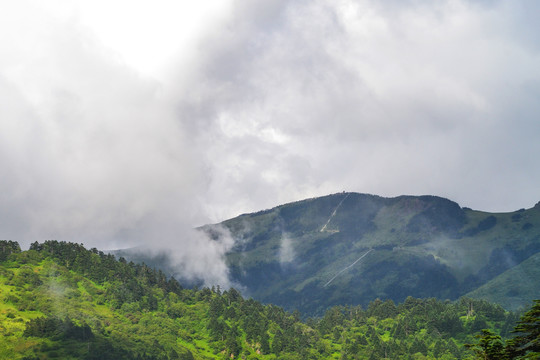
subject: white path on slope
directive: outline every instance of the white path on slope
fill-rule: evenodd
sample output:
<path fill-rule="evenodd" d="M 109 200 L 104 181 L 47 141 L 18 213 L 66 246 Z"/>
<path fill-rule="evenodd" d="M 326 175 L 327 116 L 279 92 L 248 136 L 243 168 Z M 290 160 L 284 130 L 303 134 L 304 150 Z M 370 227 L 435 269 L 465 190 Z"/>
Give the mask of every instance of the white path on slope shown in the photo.
<path fill-rule="evenodd" d="M 351 193 L 347 193 L 345 197 L 341 200 L 334 210 L 330 216 L 328 220 L 325 224 L 321 229 L 320 232 L 322 232 L 326 231 L 326 228 L 329 223 L 334 216 L 335 216 L 337 211 L 344 201 L 350 194 Z"/>
<path fill-rule="evenodd" d="M 372 251 L 373 251 L 373 249 L 369 249 L 367 252 L 362 255 L 355 261 L 351 264 L 343 269 L 339 272 L 326 283 L 323 287 L 325 287 L 331 283 L 334 279 L 345 271 L 353 266 L 357 263 L 369 253 Z"/>

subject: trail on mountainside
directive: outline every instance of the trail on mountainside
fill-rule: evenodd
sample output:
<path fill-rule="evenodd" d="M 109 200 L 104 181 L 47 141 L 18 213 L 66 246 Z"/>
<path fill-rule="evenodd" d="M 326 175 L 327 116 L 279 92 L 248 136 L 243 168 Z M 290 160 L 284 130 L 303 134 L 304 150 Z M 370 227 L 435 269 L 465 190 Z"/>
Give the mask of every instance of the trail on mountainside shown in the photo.
<path fill-rule="evenodd" d="M 367 252 L 362 255 L 355 261 L 351 264 L 343 269 L 339 272 L 326 283 L 323 287 L 325 287 L 329 285 L 333 280 L 345 271 L 352 267 L 353 266 L 357 263 L 369 253 L 372 251 L 373 251 L 373 249 L 369 249 Z"/>
<path fill-rule="evenodd" d="M 344 201 L 350 194 L 349 192 L 339 203 L 334 210 L 325 224 L 321 229 L 320 232 L 328 231 L 326 229 L 326 228 L 331 220 L 336 214 L 337 211 L 340 207 Z"/>

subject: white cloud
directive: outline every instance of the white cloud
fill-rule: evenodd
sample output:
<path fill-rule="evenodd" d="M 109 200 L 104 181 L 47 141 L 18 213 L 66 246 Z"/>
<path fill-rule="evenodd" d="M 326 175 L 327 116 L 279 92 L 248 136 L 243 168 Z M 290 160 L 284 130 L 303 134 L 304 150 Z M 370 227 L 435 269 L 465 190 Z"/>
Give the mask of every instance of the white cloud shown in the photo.
<path fill-rule="evenodd" d="M 116 55 L 102 46 L 87 30 L 69 16 L 65 17 L 46 11 L 35 1 L 1 12 L 2 33 L 22 34 L 2 40 L 3 50 L 0 72 L 0 105 L 2 112 L 0 119 L 0 164 L 4 175 L 0 181 L 3 190 L 0 196 L 0 224 L 2 237 L 19 241 L 23 247 L 36 240 L 54 239 L 80 242 L 106 250 L 145 243 L 155 249 L 174 248 L 180 266 L 185 269 L 186 275 L 227 284 L 223 254 L 228 244 L 215 244 L 192 231 L 193 225 L 209 219 L 204 215 L 198 198 L 206 189 L 206 170 L 193 140 L 186 131 L 174 103 L 160 82 L 141 77 L 139 73 L 118 60 Z M 212 264 L 213 271 L 202 272 L 195 264 Z M 4 19 L 17 19 L 13 24 Z"/>
<path fill-rule="evenodd" d="M 108 248 L 143 242 L 165 246 L 174 242 L 195 248 L 199 242 L 186 229 L 290 201 L 345 190 L 387 195 L 430 194 L 446 196 L 466 206 L 487 210 L 512 210 L 533 205 L 540 197 L 537 181 L 540 171 L 533 154 L 540 152 L 537 98 L 540 92 L 538 23 L 533 15 L 538 6 L 524 1 L 369 1 L 227 1 L 216 7 L 208 1 L 195 8 L 166 0 L 155 2 L 59 2 L 21 1 L 0 6 L 0 164 L 2 168 L 0 204 L 1 236 L 26 243 L 53 237 Z M 210 250 L 219 265 L 227 245 Z"/>
<path fill-rule="evenodd" d="M 539 148 L 532 134 L 538 132 L 538 126 L 530 124 L 539 108 L 527 99 L 536 94 L 539 77 L 537 50 L 523 39 L 521 17 L 527 10 L 521 2 L 498 2 L 489 6 L 476 2 L 462 1 L 397 3 L 364 1 L 316 2 L 285 2 L 280 10 L 264 14 L 239 1 L 238 6 L 243 9 L 206 43 L 204 64 L 191 86 L 202 101 L 196 104 L 202 117 L 220 119 L 221 127 L 204 127 L 211 133 L 208 153 L 215 175 L 212 202 L 227 204 L 222 213 L 233 214 L 229 194 L 235 193 L 235 202 L 254 211 L 282 202 L 332 191 L 350 190 L 388 195 L 431 193 L 449 197 L 467 206 L 496 211 L 532 206 L 540 195 L 534 183 L 521 175 L 538 172 L 526 153 Z M 286 142 L 269 145 L 261 135 L 268 127 L 282 136 Z M 294 160 L 300 167 L 286 165 Z M 500 169 L 513 169 L 501 175 Z"/>

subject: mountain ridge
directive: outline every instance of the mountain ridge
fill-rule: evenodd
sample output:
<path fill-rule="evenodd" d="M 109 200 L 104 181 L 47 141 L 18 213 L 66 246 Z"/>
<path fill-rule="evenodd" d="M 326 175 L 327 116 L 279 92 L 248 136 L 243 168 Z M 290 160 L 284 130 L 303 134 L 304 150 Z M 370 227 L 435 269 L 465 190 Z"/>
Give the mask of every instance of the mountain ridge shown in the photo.
<path fill-rule="evenodd" d="M 336 304 L 364 304 L 377 297 L 401 301 L 407 296 L 432 297 L 444 298 L 450 293 L 463 295 L 473 290 L 540 251 L 540 207 L 538 203 L 532 208 L 503 213 L 493 213 L 466 208 L 448 199 L 431 195 L 405 195 L 389 198 L 375 195 L 344 192 L 293 202 L 250 214 L 244 214 L 217 224 L 200 227 L 204 231 L 210 231 L 215 226 L 222 226 L 228 229 L 235 240 L 235 246 L 227 256 L 233 280 L 245 286 L 248 294 L 261 301 L 276 303 L 288 309 L 298 308 L 312 315 Z M 370 248 L 374 250 L 360 261 L 338 276 L 327 286 L 323 286 L 341 270 L 349 266 Z M 531 300 L 523 298 L 523 305 Z"/>
<path fill-rule="evenodd" d="M 243 214 L 216 224 L 205 225 L 197 228 L 216 240 L 225 233 L 234 238 L 234 245 L 226 255 L 231 281 L 239 286 L 245 295 L 266 303 L 274 303 L 290 311 L 297 309 L 308 316 L 318 316 L 331 307 L 337 305 L 365 305 L 377 298 L 402 302 L 407 296 L 453 300 L 467 294 L 499 303 L 512 310 L 525 306 L 540 292 L 533 281 L 525 281 L 526 287 L 512 292 L 510 288 L 503 291 L 488 286 L 480 292 L 474 291 L 540 252 L 540 202 L 533 207 L 510 212 L 494 213 L 463 207 L 451 200 L 433 195 L 385 197 L 351 192 L 342 192 L 296 201 L 252 213 Z M 167 255 L 162 254 L 153 259 L 147 255 L 120 251 L 117 255 L 160 267 L 170 274 L 175 274 L 174 264 L 167 261 Z M 194 284 L 185 278 L 184 284 Z"/>

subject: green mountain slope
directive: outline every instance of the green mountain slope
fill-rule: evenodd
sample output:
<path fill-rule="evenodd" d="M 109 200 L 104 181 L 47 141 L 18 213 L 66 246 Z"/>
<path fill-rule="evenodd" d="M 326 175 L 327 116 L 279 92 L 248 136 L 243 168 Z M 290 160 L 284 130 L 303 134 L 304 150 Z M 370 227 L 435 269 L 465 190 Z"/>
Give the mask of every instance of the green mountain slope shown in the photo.
<path fill-rule="evenodd" d="M 531 302 L 533 300 L 539 297 L 540 291 L 540 259 L 540 253 L 537 253 L 528 259 L 506 271 L 483 285 L 467 294 L 466 296 L 474 298 L 483 299 L 502 305 L 505 309 L 516 310 Z"/>
<path fill-rule="evenodd" d="M 366 304 L 377 297 L 401 302 L 408 296 L 453 299 L 470 292 L 540 251 L 540 206 L 510 213 L 490 213 L 463 208 L 450 200 L 433 196 L 403 196 L 392 198 L 353 193 L 340 193 L 284 205 L 256 213 L 243 215 L 216 225 L 206 226 L 202 229 L 211 233 L 214 226 L 225 226 L 236 240 L 236 247 L 227 255 L 233 279 L 246 288 L 246 294 L 264 302 L 269 302 L 310 314 L 321 314 L 329 307 L 342 304 Z"/>
<path fill-rule="evenodd" d="M 485 301 L 463 298 L 454 303 L 408 297 L 402 304 L 396 305 L 391 300 L 370 302 L 366 309 L 359 307 L 332 307 L 320 318 L 301 322 L 297 313 L 290 314 L 275 305 L 264 305 L 252 299 L 245 300 L 236 290 L 204 289 L 183 289 L 176 280 L 166 278 L 162 272 L 119 259 L 94 249 L 86 250 L 82 245 L 53 241 L 34 243 L 29 251 L 21 251 L 17 243 L 0 240 L 0 355 L 0 359 L 266 359 L 391 359 L 401 358 L 444 359 L 449 360 L 467 358 L 473 354 L 462 345 L 475 341 L 474 334 L 484 327 L 503 337 L 508 337 L 519 316 Z"/>

